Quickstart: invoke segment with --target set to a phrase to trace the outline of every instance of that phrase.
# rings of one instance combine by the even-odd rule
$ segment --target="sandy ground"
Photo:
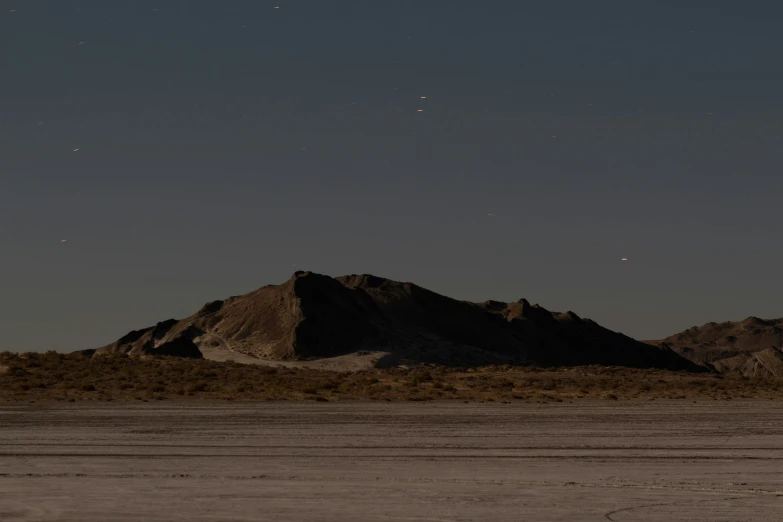
[[[747,401],[688,403],[683,401],[631,403],[581,401],[569,404],[347,403],[176,404],[0,406],[0,521],[127,521],[566,521],[783,521],[783,404]]]
[[[286,361],[256,358],[249,355],[220,348],[210,348],[203,345],[200,349],[204,359],[221,362],[229,361],[246,364],[275,367],[306,368],[330,371],[349,372],[367,370],[378,367],[387,367],[394,358],[387,352],[370,351],[327,358],[322,358],[306,361]]]

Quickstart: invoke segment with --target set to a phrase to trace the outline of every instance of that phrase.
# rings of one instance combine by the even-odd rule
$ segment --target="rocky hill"
[[[182,320],[168,320],[146,329],[131,332],[112,344],[97,350],[96,356],[113,350],[133,354],[150,354],[218,358],[221,354],[232,353],[263,360],[303,360],[334,357],[366,352],[384,353],[378,364],[413,363],[423,362],[457,366],[503,363],[555,366],[595,364],[633,367],[699,370],[698,366],[665,347],[651,346],[607,329],[572,312],[551,312],[524,299],[510,303],[491,301],[475,303],[451,299],[410,283],[403,283],[368,275],[354,275],[334,278],[309,272],[297,272],[284,284],[266,286],[248,294],[206,304],[196,314]]]
[[[711,322],[698,327],[694,327],[661,340],[650,342],[662,348],[668,348],[696,363],[714,368],[719,371],[740,373],[747,376],[767,375],[772,376],[783,376],[783,352],[783,319],[762,319],[755,317],[750,317],[742,321],[717,323]]]

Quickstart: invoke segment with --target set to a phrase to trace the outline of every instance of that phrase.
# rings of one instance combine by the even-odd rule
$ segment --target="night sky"
[[[783,1],[691,0],[468,0],[0,0],[0,350],[33,351],[93,348],[160,320],[190,315],[206,302],[286,280],[297,269],[334,275],[368,273],[417,284],[462,300],[530,300],[556,311],[570,310],[638,339],[659,338],[704,322],[783,316],[783,173]]]

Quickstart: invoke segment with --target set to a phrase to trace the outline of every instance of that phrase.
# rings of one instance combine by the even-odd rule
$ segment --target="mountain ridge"
[[[198,358],[208,354],[230,352],[257,359],[285,361],[329,358],[370,351],[388,354],[394,360],[405,363],[428,363],[458,366],[474,366],[484,364],[519,364],[541,366],[571,366],[592,364],[699,371],[698,366],[664,346],[651,346],[605,328],[572,312],[551,312],[524,299],[508,303],[492,300],[476,303],[452,299],[409,282],[399,282],[367,274],[353,274],[335,278],[311,272],[299,271],[282,284],[265,286],[243,295],[207,303],[196,313],[182,320],[169,319],[150,327],[128,333],[115,342],[96,350],[96,356],[109,352],[121,352],[133,355],[172,355]]]

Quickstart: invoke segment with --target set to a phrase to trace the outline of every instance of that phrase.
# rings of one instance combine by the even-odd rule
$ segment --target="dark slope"
[[[388,352],[400,361],[436,363],[461,366],[494,363],[530,364],[544,366],[562,366],[594,364],[693,370],[699,368],[670,350],[642,343],[606,329],[573,313],[552,313],[523,299],[513,303],[489,302],[476,303],[454,300],[409,283],[401,283],[369,275],[355,275],[333,278],[308,272],[298,272],[282,285],[268,286],[245,295],[209,303],[194,315],[181,321],[169,320],[147,329],[133,332],[98,352],[119,351],[135,354],[162,354],[198,357],[202,348],[228,350],[260,358],[299,359],[329,357],[367,350]]]

